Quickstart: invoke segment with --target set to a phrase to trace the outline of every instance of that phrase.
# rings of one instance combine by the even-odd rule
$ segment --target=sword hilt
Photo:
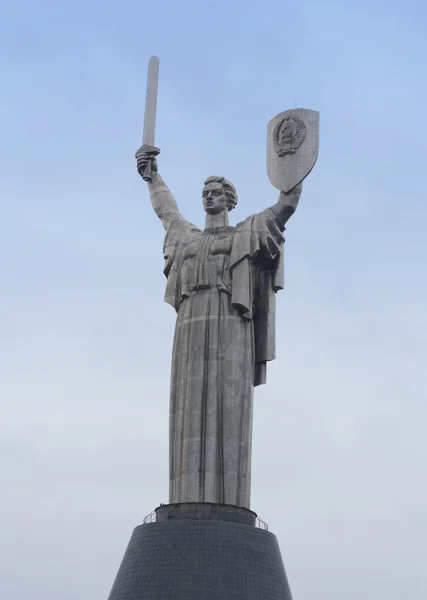
[[[160,153],[160,149],[153,146],[143,145],[140,150],[144,152],[149,155],[149,159],[147,164],[142,174],[142,177],[145,181],[150,183],[152,180],[152,162],[155,157]]]

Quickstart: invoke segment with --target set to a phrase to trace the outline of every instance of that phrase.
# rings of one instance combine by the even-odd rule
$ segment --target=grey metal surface
[[[108,600],[292,600],[291,594],[277,540],[272,533],[246,525],[214,521],[194,520],[178,520],[141,525],[134,530]]]
[[[266,382],[267,362],[275,358],[275,293],[284,287],[283,234],[286,222],[295,211],[301,195],[300,183],[314,165],[318,149],[318,112],[300,109],[279,114],[269,124],[268,166],[270,179],[281,191],[277,202],[233,227],[229,225],[228,214],[236,205],[238,198],[236,188],[225,177],[211,176],[205,180],[202,192],[202,204],[206,214],[205,229],[198,228],[183,217],[176,201],[159,173],[156,157],[161,150],[153,148],[159,60],[154,57],[150,61],[143,146],[136,153],[138,173],[147,181],[153,208],[166,230],[164,249],[166,285],[165,300],[175,308],[177,315],[172,355],[169,434],[169,503],[216,503],[250,508],[253,405],[253,388]]]
[[[266,382],[266,363],[275,358],[275,293],[283,287],[283,226],[298,206],[301,188],[296,188],[288,195],[281,193],[276,204],[246,219],[235,227],[229,227],[228,213],[237,202],[237,192],[230,182],[221,177],[210,177],[205,182],[201,199],[206,213],[206,222],[203,230],[191,224],[181,215],[177,203],[156,169],[149,185],[152,204],[166,231],[164,246],[165,268],[167,283],[165,298],[176,310],[177,316],[172,356],[170,407],[170,488],[169,503],[208,502],[250,507],[253,401],[253,387]],[[138,163],[144,165],[144,157],[137,153]]]
[[[318,156],[319,142],[319,112],[302,108],[285,111],[278,114],[267,125],[267,173],[272,185],[283,192],[287,192],[304,180],[314,167]]]
[[[148,70],[147,85],[145,111],[143,137],[143,145],[150,146],[154,146],[157,105],[158,84],[159,72],[159,60],[156,56],[152,56],[149,62]]]

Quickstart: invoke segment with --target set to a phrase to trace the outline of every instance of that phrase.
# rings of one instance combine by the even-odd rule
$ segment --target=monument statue
[[[206,216],[204,229],[191,224],[181,213],[176,201],[160,174],[157,157],[161,150],[154,144],[159,64],[158,58],[152,56],[149,65],[143,144],[136,154],[138,172],[147,183],[153,208],[164,227],[164,273],[167,279],[165,299],[177,312],[173,345],[170,393],[170,474],[169,503],[160,505],[134,529],[108,600],[169,600],[174,597],[189,600],[293,600],[277,539],[250,507],[253,404],[254,388],[266,382],[267,362],[275,359],[275,295],[284,286],[283,253],[285,226],[299,204],[303,181],[315,164],[318,152],[318,112],[302,109],[289,110],[276,115],[267,125],[267,173],[270,181],[280,192],[277,202],[233,226],[229,222],[229,213],[237,204],[238,196],[234,185],[223,176],[208,176],[201,187],[201,200]]]
[[[206,218],[204,230],[185,220],[174,197],[160,175],[156,158],[160,150],[154,146],[154,136],[158,67],[157,58],[150,66],[147,95],[143,145],[136,154],[138,172],[147,181],[153,208],[166,230],[163,249],[165,261],[164,272],[167,279],[165,300],[175,308],[177,315],[173,345],[170,396],[170,503],[207,502],[250,508],[253,388],[266,382],[266,364],[275,358],[275,293],[283,288],[283,250],[285,225],[296,209],[301,195],[302,180],[313,167],[317,155],[316,112],[300,110],[278,114],[269,125],[269,178],[280,190],[278,202],[232,227],[227,214],[237,205],[238,195],[233,183],[221,176],[211,176],[205,179],[201,196]],[[281,166],[284,158],[298,161],[288,171],[283,181]],[[299,151],[305,143],[309,158]],[[285,185],[294,176],[290,189]]]

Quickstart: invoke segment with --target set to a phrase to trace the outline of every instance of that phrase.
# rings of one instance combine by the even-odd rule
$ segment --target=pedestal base
[[[134,530],[108,600],[288,600],[292,599],[277,539],[272,533],[251,525],[219,520],[200,520],[188,516],[189,512],[180,505],[174,513],[169,510],[169,519],[140,525]],[[168,515],[168,510],[160,506],[162,516]],[[221,512],[230,516],[231,506]],[[241,519],[241,507],[238,511],[237,518]]]

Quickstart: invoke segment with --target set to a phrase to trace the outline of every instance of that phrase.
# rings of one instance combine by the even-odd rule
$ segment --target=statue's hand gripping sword
[[[142,176],[145,181],[151,182],[152,176],[152,159],[160,153],[160,149],[154,145],[157,102],[158,83],[159,71],[159,60],[156,56],[152,56],[149,62],[148,69],[147,87],[145,108],[145,112],[143,136],[143,145],[140,150],[148,154],[150,158],[143,172]]]

